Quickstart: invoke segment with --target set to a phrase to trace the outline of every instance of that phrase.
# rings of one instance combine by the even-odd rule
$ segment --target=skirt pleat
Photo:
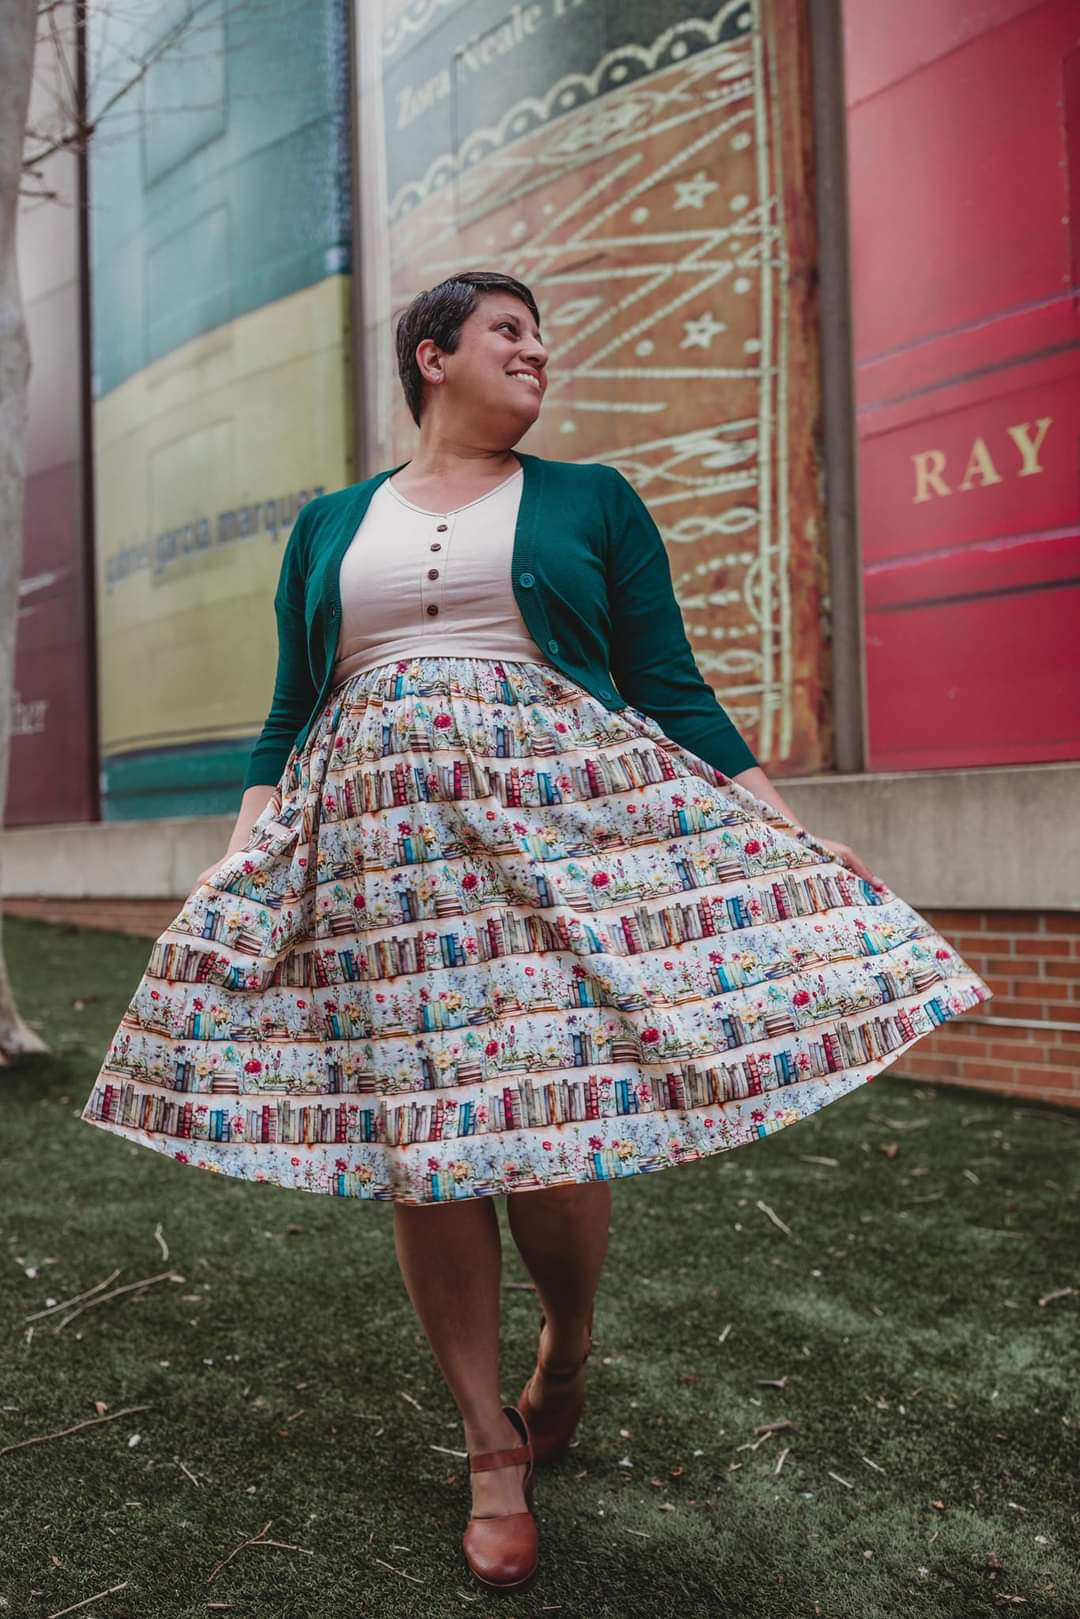
[[[671,738],[634,706],[613,712],[548,663],[424,655],[358,672],[332,691],[302,750],[295,749],[244,846],[193,892],[155,943],[81,1115],[87,1122],[201,1168],[324,1194],[423,1204],[643,1174],[717,1154],[795,1123],[873,1078],[937,1026],[990,998],[992,991],[915,909],[856,876],[809,833]]]

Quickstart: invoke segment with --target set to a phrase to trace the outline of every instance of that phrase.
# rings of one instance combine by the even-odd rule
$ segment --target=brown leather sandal
[[[491,1515],[471,1514],[463,1538],[464,1553],[470,1572],[484,1585],[493,1590],[519,1589],[532,1580],[538,1569],[538,1528],[530,1509],[534,1479],[534,1463],[531,1436],[527,1421],[516,1408],[508,1405],[501,1408],[522,1438],[522,1444],[500,1450],[469,1454],[469,1471],[473,1472],[526,1464],[526,1471],[522,1483],[528,1508],[522,1512]]]
[[[531,1436],[533,1460],[538,1464],[550,1462],[564,1452],[574,1435],[584,1407],[585,1397],[583,1385],[575,1400],[564,1400],[546,1407],[540,1402],[533,1404],[532,1386],[538,1370],[547,1382],[569,1382],[578,1377],[592,1350],[592,1332],[593,1318],[591,1312],[588,1321],[588,1346],[583,1356],[571,1365],[560,1366],[550,1362],[541,1362],[538,1355],[536,1370],[531,1374],[522,1391],[517,1409],[527,1422]],[[541,1333],[547,1317],[542,1314],[540,1320]]]

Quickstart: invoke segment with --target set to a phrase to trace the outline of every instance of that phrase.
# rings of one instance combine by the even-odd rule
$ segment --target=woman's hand
[[[811,834],[818,843],[833,853],[840,862],[847,865],[858,875],[868,881],[878,890],[885,890],[886,884],[877,877],[851,847],[841,842]]]

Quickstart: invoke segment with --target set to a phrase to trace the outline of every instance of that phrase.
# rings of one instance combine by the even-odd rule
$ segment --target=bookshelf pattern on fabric
[[[111,1041],[83,1118],[199,1167],[335,1195],[420,1203],[648,1172],[705,1157],[782,1129],[868,1081],[932,1029],[990,996],[987,986],[914,908],[856,877],[810,834],[677,743],[635,708],[609,711],[548,665],[430,656],[355,674],[333,693],[302,754],[294,753],[245,846],[193,892],[159,939]],[[559,797],[548,802],[535,786],[542,773]]]

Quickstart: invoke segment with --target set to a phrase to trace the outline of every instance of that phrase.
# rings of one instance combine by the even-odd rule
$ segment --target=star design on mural
[[[711,312],[707,312],[696,318],[683,322],[684,337],[680,346],[684,349],[694,347],[709,348],[714,337],[727,330],[726,323],[716,321]]]
[[[675,182],[677,196],[673,205],[675,209],[687,207],[702,209],[709,194],[719,188],[719,183],[709,179],[704,170],[700,170],[689,179]]]

